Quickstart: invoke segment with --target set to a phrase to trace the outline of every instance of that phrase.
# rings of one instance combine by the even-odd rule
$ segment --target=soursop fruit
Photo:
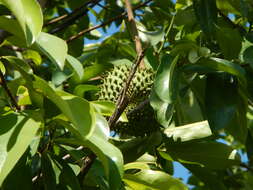
[[[129,122],[119,122],[114,130],[121,135],[143,136],[159,129],[158,124],[155,120],[154,114],[153,110],[149,104],[147,104],[139,110],[136,110],[135,107],[139,105],[139,104],[147,99],[150,93],[153,82],[154,76],[154,71],[151,69],[142,69],[138,68],[128,90],[127,95],[130,99],[130,103],[126,109],[128,117]],[[120,94],[120,92],[123,87],[131,69],[131,66],[127,65],[119,65],[114,67],[111,71],[108,72],[102,81],[101,89],[98,95],[100,100],[105,100],[109,101],[116,102]]]

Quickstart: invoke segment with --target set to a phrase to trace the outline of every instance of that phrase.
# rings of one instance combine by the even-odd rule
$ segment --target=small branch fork
[[[57,27],[49,32],[49,33],[53,34],[63,30],[69,26],[74,24],[76,20],[83,16],[85,16],[88,12],[90,7],[91,8],[95,6],[95,5],[101,1],[102,0],[93,0],[86,3],[82,6],[73,11],[69,16],[64,16],[63,14],[62,18],[58,19],[54,19],[56,20],[54,21],[49,22],[47,25],[50,23],[51,24],[59,21],[60,20],[65,19],[65,21]]]
[[[0,83],[2,87],[3,87],[11,101],[13,106],[14,106],[17,111],[20,111],[20,107],[19,107],[17,102],[16,101],[15,97],[13,96],[10,90],[7,85],[6,81],[3,74],[1,70],[0,71],[0,79],[1,79]]]
[[[87,33],[98,28],[104,27],[105,26],[111,23],[112,22],[125,17],[127,14],[127,12],[124,12],[120,14],[115,17],[112,18],[102,23],[89,28],[85,29],[81,31],[77,34],[73,36],[72,36],[68,39],[65,41],[68,43],[76,39],[77,39]],[[147,5],[147,4],[151,2],[153,0],[149,0],[145,2],[144,2],[133,8],[133,10],[135,10]]]

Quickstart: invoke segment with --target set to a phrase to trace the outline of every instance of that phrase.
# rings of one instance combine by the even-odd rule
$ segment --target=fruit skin
[[[138,68],[128,90],[127,95],[130,100],[130,102],[126,110],[128,117],[129,122],[118,122],[117,126],[115,127],[115,131],[122,136],[143,136],[155,131],[159,128],[155,118],[153,110],[149,104],[144,105],[141,109],[132,111],[134,108],[144,101],[147,100],[150,93],[153,82],[154,75],[154,71],[151,69],[140,69]],[[120,65],[115,67],[107,73],[106,77],[103,79],[100,92],[98,94],[100,100],[104,100],[111,101],[115,103],[117,100],[128,76],[132,66],[126,65]]]

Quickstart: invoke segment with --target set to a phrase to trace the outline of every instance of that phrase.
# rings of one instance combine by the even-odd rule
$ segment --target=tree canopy
[[[0,190],[32,189],[51,190],[201,190],[251,190],[253,186],[253,29],[253,0],[247,0],[67,0],[0,0]],[[185,184],[182,179],[174,178],[173,162],[178,162],[189,171],[190,176]]]

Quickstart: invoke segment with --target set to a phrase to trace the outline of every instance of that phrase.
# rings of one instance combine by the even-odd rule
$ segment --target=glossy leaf
[[[176,64],[178,60],[178,57],[174,58],[167,54],[162,58],[162,61],[160,66],[159,66],[155,79],[153,87],[153,90],[156,94],[163,102],[172,103],[175,98],[174,89],[175,91],[174,78],[174,69]]]
[[[167,127],[168,127],[171,121],[173,114],[174,105],[173,104],[162,101],[154,91],[152,91],[150,98],[150,103],[153,109],[154,109],[156,113],[156,117],[158,121],[162,126]]]
[[[11,1],[13,0],[1,0],[1,1],[4,5],[10,9],[13,14],[17,19],[24,33],[26,40],[26,42],[28,46],[34,43],[35,41],[38,37],[42,29],[43,22],[43,18],[42,11],[41,11],[39,3],[35,0]]]
[[[110,133],[110,129],[107,121],[104,117],[97,113],[96,114],[96,125],[94,133],[100,137],[107,141],[109,139]]]
[[[113,113],[115,109],[115,104],[113,102],[107,101],[93,101],[91,102],[97,112],[105,116],[111,116]],[[123,112],[120,117],[120,121],[125,122],[129,121],[128,120],[125,112]]]
[[[83,67],[79,60],[70,55],[67,55],[66,59],[67,61],[70,65],[81,81],[82,76],[83,78],[84,71]]]
[[[35,45],[34,43],[34,48],[38,49],[39,51],[45,55],[55,64],[62,70],[63,70],[65,64],[65,60],[67,56],[67,45],[65,41],[60,38],[57,37],[47,33],[41,32],[37,39]]]
[[[93,150],[102,162],[105,170],[105,173],[108,179],[110,185],[110,189],[115,190],[116,190],[120,187],[121,183],[121,179],[123,170],[123,158],[121,153],[120,150],[108,142],[103,140],[99,137],[95,135],[94,135],[89,138],[89,140],[84,142],[85,146],[86,145]]]
[[[203,122],[198,122],[182,126],[180,126],[172,128],[165,129],[165,131],[164,132],[167,137],[173,139],[173,142],[188,142],[188,141],[200,139],[208,137],[212,135],[212,134],[211,130],[207,121],[201,121]]]
[[[28,114],[16,114],[11,112],[1,116],[0,120],[1,126],[3,126],[0,130],[0,153],[1,157],[0,162],[0,184],[2,184],[4,180],[9,173],[11,171],[22,155],[24,153],[35,136],[40,126],[40,122],[36,121]]]
[[[50,99],[52,102],[56,104],[59,109],[63,112],[74,125],[76,129],[84,139],[91,135],[94,129],[95,125],[95,116],[94,111],[92,107],[89,103],[89,102],[79,97],[74,96],[70,94],[65,93],[61,94],[57,94],[44,80],[38,77],[35,77],[35,81],[33,83],[33,88],[39,93]]]
[[[121,179],[123,175],[123,158],[122,154],[119,149],[107,141],[105,141],[103,135],[99,134],[94,134],[84,141],[83,140],[69,139],[62,139],[57,142],[64,142],[78,145],[82,145],[89,148],[97,155],[99,159],[102,163],[104,168],[106,178],[107,178],[110,188],[110,189],[114,190],[118,190],[121,185]]]
[[[152,190],[172,190],[170,189],[177,190],[187,190],[188,188],[179,180],[172,177],[164,172],[152,170],[147,168],[147,164],[146,166],[140,163],[132,164],[134,163],[130,163],[124,168],[129,169],[137,169],[141,170],[134,174],[129,174],[125,173],[124,176],[123,181],[130,187],[134,189],[143,190],[149,189]]]
[[[85,94],[85,92],[92,91],[98,91],[100,90],[99,87],[95,86],[96,85],[81,84],[79,85],[77,85],[74,90],[74,94],[78,96],[83,97]]]
[[[166,159],[168,160],[181,162],[182,163],[195,164],[209,168],[213,169],[217,169],[217,170],[226,168],[231,166],[240,164],[240,157],[236,150],[224,144],[216,142],[194,142],[196,143],[176,144],[169,144],[171,143],[166,144],[167,152],[160,152],[161,156]]]
[[[213,57],[209,59],[201,59],[199,62],[199,63],[201,66],[205,66],[212,69],[219,71],[221,71],[229,73],[233,75],[237,76],[242,84],[242,85],[246,85],[245,70],[239,65],[229,61],[222,59]]]

